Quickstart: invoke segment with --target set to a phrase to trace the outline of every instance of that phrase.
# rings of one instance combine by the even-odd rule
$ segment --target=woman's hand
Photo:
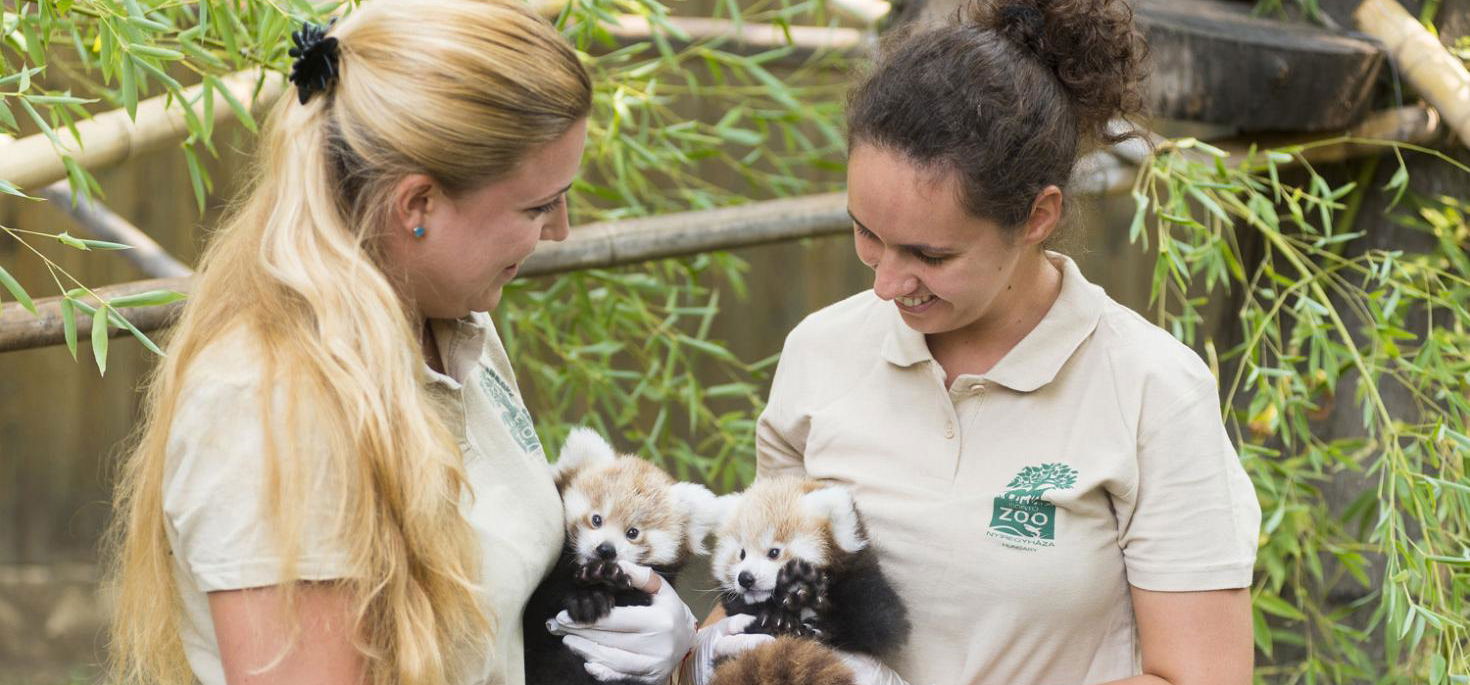
[[[853,682],[857,685],[909,685],[898,674],[870,655],[837,651],[838,658],[853,671]]]
[[[587,672],[600,681],[632,679],[652,684],[666,681],[694,643],[695,617],[671,586],[646,567],[619,562],[634,584],[652,593],[652,603],[647,606],[614,607],[608,615],[590,624],[575,623],[565,610],[548,622],[547,627],[552,634],[563,636],[564,644],[585,659]]]
[[[712,680],[716,661],[775,640],[770,634],[747,634],[743,632],[756,617],[747,613],[723,618],[699,630],[695,638],[695,646],[690,665],[686,672],[693,685],[706,685]]]

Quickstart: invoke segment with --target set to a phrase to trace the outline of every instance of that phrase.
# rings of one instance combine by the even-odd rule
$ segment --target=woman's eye
[[[946,257],[942,257],[927,255],[923,253],[915,253],[915,257],[926,264],[935,265],[939,264],[945,261]]]
[[[559,195],[549,203],[535,207],[530,210],[533,214],[540,215],[548,214],[559,208],[565,201],[565,195]]]
[[[633,540],[637,538],[639,534],[639,530],[635,527],[630,527],[625,533],[625,535],[629,540]]]
[[[780,554],[780,548],[772,548],[768,550],[767,555],[768,559],[774,560],[779,558]]]
[[[745,550],[741,549],[739,553],[739,558],[740,560],[744,560],[746,556]]]
[[[854,224],[855,232],[860,236],[867,239],[876,239],[875,234],[859,224]]]
[[[596,528],[601,526],[603,521],[602,517],[597,514],[593,514],[591,518],[592,527]]]

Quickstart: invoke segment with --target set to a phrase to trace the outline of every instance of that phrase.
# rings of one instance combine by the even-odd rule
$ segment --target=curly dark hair
[[[1064,189],[1081,151],[1095,144],[1117,142],[1137,134],[1109,131],[1110,119],[1137,115],[1142,109],[1142,83],[1146,46],[1134,26],[1132,8],[1123,0],[978,0],[962,7],[943,25],[912,24],[886,37],[875,63],[851,94],[848,103],[848,145],[869,144],[900,153],[921,166],[953,169],[961,176],[962,204],[969,213],[1013,230],[1025,223],[1037,194],[1050,184]]]

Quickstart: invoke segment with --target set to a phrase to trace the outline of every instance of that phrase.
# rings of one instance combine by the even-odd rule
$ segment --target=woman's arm
[[[1238,589],[1192,592],[1157,592],[1131,587],[1131,594],[1143,659],[1143,675],[1111,682],[1105,685],[1250,685],[1254,658],[1249,589]]]
[[[293,610],[287,613],[279,587],[209,592],[209,604],[226,680],[231,685],[268,685],[294,683],[318,683],[324,685],[354,685],[365,682],[363,657],[352,644],[354,620],[351,598],[345,588],[333,583],[301,583],[297,588]]]

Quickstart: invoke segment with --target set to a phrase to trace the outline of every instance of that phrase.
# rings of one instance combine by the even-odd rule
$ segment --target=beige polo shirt
[[[167,448],[164,500],[168,537],[174,556],[176,585],[183,601],[182,639],[190,665],[203,685],[225,684],[206,593],[281,583],[280,563],[262,507],[266,472],[259,417],[261,399],[259,353],[245,327],[237,327],[209,345],[189,368]],[[524,682],[521,617],[524,604],[559,555],[564,535],[562,507],[545,457],[519,393],[508,359],[488,315],[474,314],[460,321],[432,321],[447,375],[424,369],[431,391],[449,396],[457,414],[450,423],[460,439],[473,500],[467,494],[463,510],[482,546],[482,602],[499,620],[495,641],[463,683],[520,685]],[[324,580],[346,576],[345,550],[334,535],[336,502],[325,496],[313,500],[305,527],[297,578]],[[310,492],[328,494],[331,475],[318,468]],[[313,447],[309,435],[294,449],[307,460]],[[272,397],[277,407],[285,407],[283,392]]]
[[[1222,424],[1215,379],[1195,353],[1085,280],[1070,258],[1047,253],[1063,273],[1061,293],[1040,324],[985,375],[960,375],[949,388],[922,335],[904,324],[895,306],[866,291],[808,316],[787,338],[766,410],[757,425],[758,477],[793,472],[851,485],[883,566],[909,608],[914,630],[906,648],[891,666],[913,685],[1055,685],[1099,683],[1140,673],[1140,657],[1128,585],[1158,592],[1239,588],[1250,585],[1260,519],[1258,502]]]

